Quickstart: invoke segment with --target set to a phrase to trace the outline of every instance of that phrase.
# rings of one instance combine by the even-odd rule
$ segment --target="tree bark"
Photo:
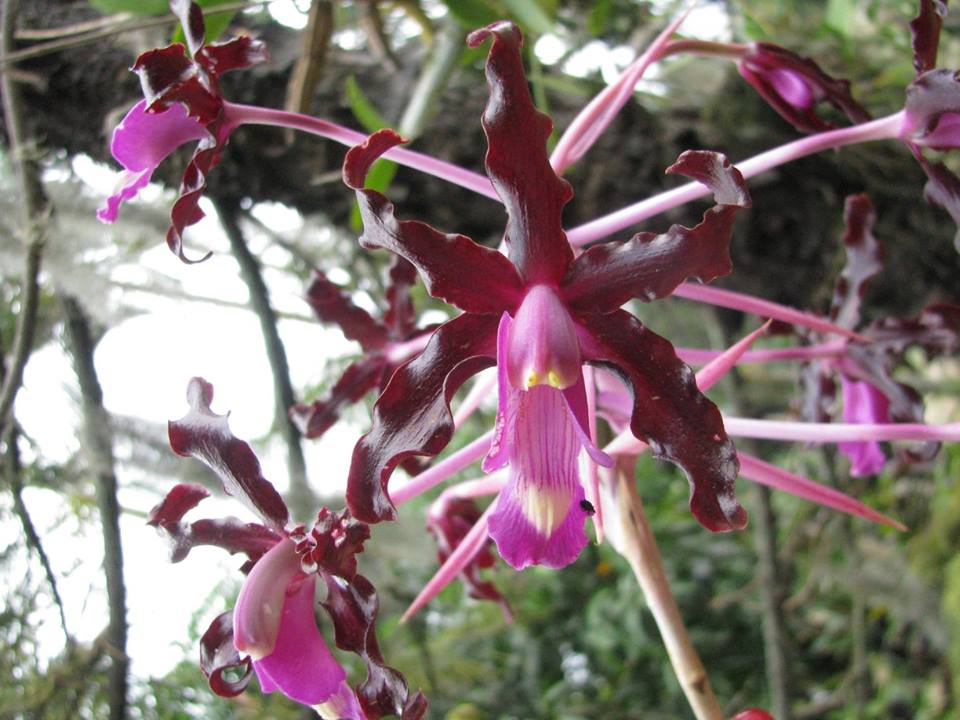
[[[297,401],[290,377],[289,366],[283,344],[278,331],[276,314],[270,302],[269,293],[261,272],[260,264],[249,248],[238,220],[239,210],[235,205],[219,200],[214,200],[216,209],[231,246],[232,252],[240,266],[241,274],[249,292],[251,305],[258,319],[272,373],[275,401],[275,423],[281,431],[287,450],[289,477],[288,501],[298,520],[306,520],[317,508],[317,499],[307,481],[306,466],[301,443],[301,434],[289,417],[288,411]]]
[[[95,341],[85,312],[75,299],[63,296],[61,303],[64,312],[67,343],[72,356],[80,390],[83,419],[83,441],[85,453],[96,483],[96,499],[101,521],[104,547],[104,560],[109,618],[106,639],[110,663],[108,678],[109,720],[124,720],[127,716],[127,702],[129,659],[126,653],[127,632],[126,611],[126,595],[123,574],[123,556],[119,520],[120,515],[110,419],[103,405],[103,395],[94,364]]]

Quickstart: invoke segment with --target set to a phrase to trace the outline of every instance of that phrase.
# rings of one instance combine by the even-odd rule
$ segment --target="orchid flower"
[[[248,37],[238,37],[224,43],[205,44],[203,14],[198,4],[187,0],[170,0],[171,11],[180,18],[188,48],[179,43],[140,54],[132,69],[140,76],[145,99],[135,104],[114,131],[110,151],[124,169],[118,178],[115,191],[98,211],[99,220],[108,223],[115,222],[121,204],[134,198],[148,183],[159,164],[180,146],[195,140],[199,142],[184,172],[178,197],[171,211],[171,224],[166,237],[169,248],[184,262],[192,262],[183,253],[182,235],[185,228],[200,221],[205,216],[199,205],[209,172],[217,165],[232,132],[242,124],[261,124],[299,129],[348,145],[363,141],[364,134],[326,121],[299,114],[231,103],[222,96],[219,79],[224,72],[248,67],[266,61],[268,54],[264,44]],[[455,166],[408,150],[398,149],[390,156],[394,161],[427,171],[437,176],[494,198],[494,190],[485,179]]]
[[[453,431],[448,399],[471,374],[496,363],[500,398],[496,426],[484,466],[488,472],[509,465],[508,481],[490,518],[490,532],[505,560],[518,569],[534,563],[560,567],[574,560],[586,541],[582,528],[590,511],[579,476],[578,459],[582,450],[599,465],[611,462],[590,437],[582,364],[610,367],[634,392],[632,430],[687,473],[692,488],[691,511],[709,529],[720,532],[743,527],[747,517],[732,493],[738,464],[715,407],[697,390],[691,370],[678,360],[670,344],[619,307],[631,298],[650,300],[667,295],[688,276],[707,281],[730,271],[728,247],[734,214],[750,200],[738,172],[716,153],[688,152],[669,170],[694,177],[714,190],[717,203],[694,229],[675,226],[662,236],[644,232],[625,242],[592,248],[576,259],[561,226],[560,210],[572,195],[568,184],[555,175],[545,152],[551,121],[534,108],[521,67],[519,30],[510,23],[499,23],[472,34],[467,41],[473,46],[493,37],[486,71],[492,92],[482,121],[488,140],[487,171],[508,212],[505,239],[510,259],[461,235],[445,235],[422,223],[396,220],[392,204],[380,193],[362,186],[371,163],[402,140],[390,130],[380,131],[348,153],[344,166],[344,182],[356,190],[365,229],[360,242],[367,248],[387,248],[417,266],[430,294],[457,306],[464,312],[438,328],[421,354],[397,370],[375,405],[373,428],[356,446],[348,482],[347,502],[355,516],[370,523],[395,517],[386,485],[394,467],[410,454],[434,455],[446,445]]]
[[[185,522],[182,518],[209,494],[201,485],[177,484],[151,512],[148,522],[169,538],[173,562],[183,560],[195,545],[212,545],[247,554],[246,575],[234,609],[217,617],[201,640],[201,666],[214,692],[228,697],[241,693],[255,672],[265,693],[277,691],[333,720],[371,720],[386,715],[399,715],[405,720],[420,720],[426,711],[426,701],[420,693],[409,693],[403,675],[385,664],[377,644],[375,630],[378,601],[375,589],[357,570],[356,556],[369,536],[369,527],[344,512],[336,513],[322,507],[312,528],[290,524],[287,507],[271,483],[262,476],[260,464],[249,445],[231,434],[226,417],[211,412],[213,386],[198,377],[189,383],[187,394],[191,409],[187,416],[169,424],[170,443],[177,454],[198,458],[218,474],[227,493],[238,498],[261,519],[262,523],[245,523],[234,518]],[[327,597],[322,604],[334,625],[337,647],[358,654],[367,664],[367,679],[354,689],[349,686],[344,669],[331,653],[315,622],[317,579],[324,582]]]
[[[415,268],[398,255],[391,265],[386,293],[387,309],[382,319],[375,318],[358,306],[337,286],[318,270],[314,270],[305,296],[318,319],[325,324],[336,324],[348,339],[358,342],[363,353],[359,359],[350,364],[326,396],[309,404],[299,404],[290,409],[290,416],[307,438],[318,438],[337,421],[341,408],[360,399],[373,389],[382,390],[396,368],[423,348],[433,327],[417,329],[410,290],[417,277]]]

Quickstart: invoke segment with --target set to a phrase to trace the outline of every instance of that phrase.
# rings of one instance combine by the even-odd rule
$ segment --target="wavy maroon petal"
[[[742,208],[750,206],[750,196],[742,175],[722,154],[704,151],[687,151],[666,171],[694,178],[712,190],[717,204],[705,212],[700,223],[692,229],[674,224],[665,234],[640,233],[624,243],[606,243],[590,248],[574,261],[563,281],[562,295],[572,308],[590,312],[614,310],[632,298],[648,301],[669,295],[689,277],[705,283],[732,271],[729,247],[735,213]]]
[[[427,710],[426,701],[419,692],[411,696],[405,678],[401,673],[385,664],[377,642],[375,627],[379,604],[375,588],[364,576],[358,575],[349,583],[330,575],[323,575],[328,591],[326,600],[323,604],[329,614],[335,629],[336,647],[358,654],[367,666],[368,677],[357,688],[357,696],[368,720],[376,720],[385,715],[398,715],[404,720],[419,720]]]
[[[314,269],[306,293],[306,299],[318,320],[325,324],[334,324],[340,328],[346,338],[358,342],[365,352],[382,348],[388,341],[388,332],[384,324],[374,318],[365,310],[354,304],[348,293],[332,282],[321,271]]]
[[[187,0],[170,0],[171,12],[178,17],[190,50],[191,55],[196,55],[204,44],[205,30],[204,15],[198,3]]]
[[[519,301],[522,288],[520,279],[510,261],[498,251],[479,245],[464,235],[443,233],[424,223],[413,221],[400,221],[395,217],[393,204],[381,193],[363,187],[367,171],[378,156],[403,141],[393,130],[385,129],[371,135],[366,142],[351,148],[345,159],[343,169],[344,182],[356,192],[364,229],[360,242],[365,248],[384,248],[401,256],[417,267],[430,294],[467,312],[480,313],[497,313],[514,307]]]
[[[851,96],[849,81],[834,78],[826,73],[811,59],[770,43],[752,43],[749,51],[738,63],[739,72],[757,91],[772,108],[799,131],[808,133],[819,132],[831,129],[834,125],[822,119],[816,112],[816,103],[826,101],[845,114],[854,124],[870,120],[870,114]]]
[[[198,205],[206,186],[206,178],[209,173],[220,161],[222,151],[226,144],[233,128],[214,123],[220,127],[207,126],[213,134],[212,139],[204,139],[200,141],[194,154],[185,169],[182,178],[178,197],[171,209],[171,224],[167,231],[166,240],[168,246],[180,260],[188,264],[201,262],[209,258],[212,252],[208,252],[203,256],[195,260],[186,257],[183,250],[182,236],[186,227],[198,223],[205,215]]]
[[[140,77],[141,85],[149,110],[161,111],[173,102],[183,102],[190,114],[205,125],[219,117],[223,102],[217,87],[210,84],[212,79],[202,74],[198,66],[186,56],[184,46],[178,42],[167,47],[148,51],[140,55],[131,69]]]
[[[522,38],[518,27],[510,22],[500,22],[471,33],[467,40],[469,47],[476,47],[489,37],[493,39],[486,66],[490,96],[481,121],[489,144],[486,159],[487,173],[507,211],[508,219],[504,237],[512,261],[526,285],[540,283],[558,285],[573,259],[573,252],[561,225],[562,209],[572,196],[571,185],[556,175],[549,162],[546,143],[552,129],[550,118],[536,110],[528,88],[520,52]]]
[[[960,178],[942,163],[926,161],[916,150],[915,155],[917,159],[928,178],[924,188],[924,197],[928,202],[941,208],[949,214],[957,228],[954,238],[954,246],[960,253]]]
[[[209,683],[210,688],[215,694],[225,697],[234,697],[243,691],[251,679],[253,672],[250,656],[241,658],[233,644],[233,611],[228,611],[216,617],[200,640],[200,666]],[[231,679],[223,674],[240,674],[236,679]]]
[[[437,557],[441,566],[461,543],[469,531],[479,519],[482,513],[475,501],[469,498],[442,498],[430,508],[427,520],[427,529],[433,536],[437,544]],[[508,602],[492,582],[481,580],[480,569],[492,567],[496,560],[490,549],[490,543],[488,539],[481,549],[460,572],[459,577],[466,587],[470,597],[479,600],[487,600],[499,603],[506,617],[511,617],[511,612]]]
[[[249,36],[239,36],[225,42],[206,45],[194,55],[196,62],[201,65],[208,74],[218,77],[229,71],[243,69],[265,62],[269,59],[269,53],[264,43]]]
[[[178,484],[150,511],[147,523],[166,536],[170,546],[170,562],[178,562],[184,559],[195,546],[202,545],[217,546],[233,554],[244,552],[253,563],[281,539],[282,535],[258,523],[245,523],[235,518],[204,519],[189,523],[182,522],[183,516],[210,494],[204,487],[194,484]]]
[[[844,214],[845,233],[843,239],[846,252],[846,263],[836,284],[830,315],[831,320],[841,327],[853,330],[860,324],[860,305],[868,281],[883,269],[883,253],[881,245],[873,233],[876,215],[872,202],[866,194],[848,196],[845,203]]]
[[[391,368],[384,355],[372,354],[350,364],[327,395],[309,404],[298,404],[289,409],[290,417],[305,437],[313,439],[320,437],[339,420],[341,410],[346,406],[357,402],[369,392],[380,386],[384,374]]]
[[[396,370],[374,407],[372,429],[355,445],[347,486],[347,503],[353,515],[364,522],[376,522],[395,518],[395,510],[386,490],[389,477],[397,464],[411,455],[436,455],[447,445],[453,432],[453,421],[448,401],[464,381],[477,372],[494,364],[496,355],[496,332],[499,316],[463,314],[442,325],[436,330],[423,352]]]
[[[913,61],[914,67],[918,74],[935,68],[943,19],[947,12],[947,0],[920,0],[918,15],[909,24],[912,36]]]
[[[258,459],[248,444],[234,436],[229,429],[227,417],[213,413],[209,406],[213,396],[213,386],[201,378],[193,378],[188,385],[187,396],[191,411],[181,420],[168,422],[168,434],[172,449],[179,455],[195,457],[212,469],[220,478],[227,493],[240,499],[272,528],[281,529],[288,521],[288,510],[282,498],[270,482],[263,477]]]
[[[150,510],[148,517],[147,524],[156,527],[162,525],[167,525],[180,522],[185,514],[194,508],[204,499],[210,496],[209,491],[201,485],[193,483],[179,483],[173,487],[161,501]]]
[[[934,304],[924,309],[917,318],[906,319],[884,318],[873,323],[863,331],[873,341],[866,344],[853,344],[848,347],[848,357],[854,367],[848,369],[855,378],[868,382],[884,395],[889,405],[890,420],[894,422],[923,422],[924,403],[918,392],[894,378],[894,371],[908,348],[914,346],[922,348],[928,357],[951,356],[960,351],[960,307],[948,304]],[[940,446],[937,442],[910,443],[900,448],[900,454],[908,462],[927,462],[935,456]]]
[[[744,528],[748,515],[735,499],[734,486],[739,466],[735,449],[725,432],[719,409],[698,390],[693,371],[678,359],[671,344],[642,325],[635,317],[622,310],[604,315],[580,315],[579,322],[583,330],[581,344],[586,360],[616,373],[633,392],[632,431],[637,438],[649,444],[656,455],[671,461],[683,469],[691,485],[690,509],[701,524],[711,531],[720,532]]]
[[[387,310],[384,316],[384,323],[389,329],[390,337],[396,340],[404,340],[416,330],[416,320],[412,298],[410,291],[417,278],[416,267],[401,257],[395,254],[390,266],[385,294],[387,302]]]
[[[357,566],[356,555],[364,551],[364,544],[370,537],[370,527],[352,517],[347,510],[336,513],[326,508],[321,508],[310,534],[310,541],[313,545],[312,549],[302,553],[303,560],[350,582],[356,574]]]

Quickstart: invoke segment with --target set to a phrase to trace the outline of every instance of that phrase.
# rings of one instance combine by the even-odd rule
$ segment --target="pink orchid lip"
[[[234,611],[234,645],[239,652],[248,654],[255,660],[261,659],[274,651],[287,588],[289,583],[300,570],[300,560],[292,541],[284,538],[262,556],[249,573],[241,588]]]
[[[581,375],[581,359],[575,324],[569,312],[554,289],[544,284],[537,284],[528,290],[514,318],[508,338],[507,361],[507,372],[511,386],[518,389],[527,390],[537,385],[545,384],[556,389],[564,389],[576,383]]]
[[[98,217],[102,222],[111,223],[117,219],[120,204],[134,198],[149,182],[153,172],[162,161],[181,145],[207,137],[208,133],[204,126],[188,115],[187,111],[180,103],[173,104],[162,113],[147,112],[145,100],[134,105],[114,131],[111,146],[112,155],[126,169],[120,174],[114,193],[98,211]]]

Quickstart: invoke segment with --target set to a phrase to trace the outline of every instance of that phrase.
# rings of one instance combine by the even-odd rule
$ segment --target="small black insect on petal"
[[[595,514],[595,509],[591,502],[585,499],[580,501],[580,506],[582,510],[591,516]]]

